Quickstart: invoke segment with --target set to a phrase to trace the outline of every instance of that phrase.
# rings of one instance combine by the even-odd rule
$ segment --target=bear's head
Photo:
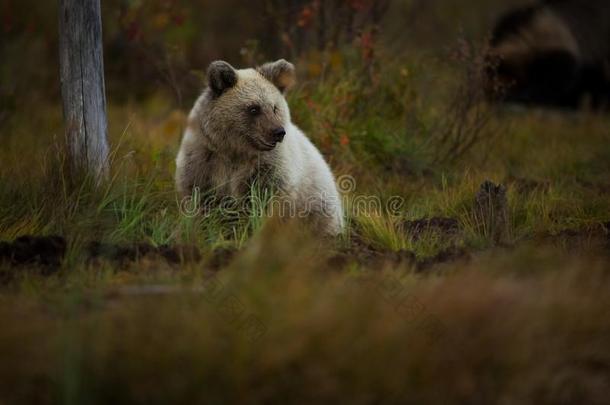
[[[207,72],[208,90],[208,100],[202,124],[207,135],[216,148],[229,149],[234,152],[243,153],[264,152],[273,150],[285,137],[286,129],[290,122],[290,113],[284,94],[295,82],[295,70],[292,64],[282,59],[275,62],[265,64],[255,69],[235,70],[229,63],[222,61],[211,62]]]

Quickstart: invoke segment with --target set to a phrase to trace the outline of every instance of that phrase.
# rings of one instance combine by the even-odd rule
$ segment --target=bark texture
[[[59,37],[60,59],[60,76],[66,135],[66,140],[69,168],[72,175],[79,173],[92,175],[99,181],[108,175],[108,152],[106,108],[103,62],[102,31],[100,0],[59,0]]]

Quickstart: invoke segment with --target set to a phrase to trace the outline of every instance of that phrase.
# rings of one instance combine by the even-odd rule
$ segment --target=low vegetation
[[[178,108],[163,91],[139,102],[109,103],[112,177],[99,188],[86,181],[72,188],[61,174],[61,112],[58,105],[40,101],[2,122],[3,147],[0,153],[0,319],[0,403],[204,402],[209,403],[314,402],[336,400],[358,403],[529,403],[533,404],[604,403],[610,382],[609,260],[610,248],[610,118],[602,114],[497,108],[470,94],[466,107],[452,96],[463,92],[460,68],[421,56],[391,58],[379,51],[378,59],[393,62],[367,65],[348,46],[320,76],[304,69],[299,86],[289,96],[293,120],[307,132],[334,168],[347,212],[349,228],[339,240],[322,239],[298,223],[267,215],[271,193],[254,185],[247,203],[236,211],[212,206],[202,214],[191,201],[179,201],[173,186],[174,159],[187,111]],[[16,239],[24,235],[42,236],[44,240]]]

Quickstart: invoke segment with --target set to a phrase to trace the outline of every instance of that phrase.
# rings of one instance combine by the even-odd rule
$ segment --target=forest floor
[[[429,94],[429,88],[454,79],[429,68],[394,65],[369,81],[356,69],[302,82],[288,97],[293,117],[327,157],[337,177],[347,212],[348,230],[336,240],[325,239],[297,224],[266,217],[265,190],[254,190],[256,204],[228,218],[219,210],[196,216],[178,199],[173,186],[174,159],[189,106],[175,107],[164,95],[151,95],[148,100],[109,104],[112,175],[107,185],[70,187],[59,173],[57,139],[61,138],[61,109],[42,100],[1,122],[3,144],[0,160],[0,403],[204,402],[285,403],[329,402],[332,398],[351,403],[604,404],[610,387],[610,119],[604,114],[480,107],[461,113],[448,96]]]

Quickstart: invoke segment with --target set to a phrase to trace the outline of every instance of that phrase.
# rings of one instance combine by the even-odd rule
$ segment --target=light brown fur
[[[330,169],[319,152],[304,134],[291,122],[289,108],[283,95],[295,82],[294,67],[283,59],[254,69],[235,70],[225,62],[213,62],[208,71],[208,87],[197,101],[189,116],[187,127],[176,162],[176,186],[181,195],[188,196],[197,188],[204,192],[212,192],[218,196],[240,197],[244,195],[255,177],[278,188],[283,196],[288,198],[299,215],[305,214],[321,224],[324,231],[333,234],[339,233],[343,225],[341,202]],[[277,131],[284,132],[280,141],[277,137]]]

